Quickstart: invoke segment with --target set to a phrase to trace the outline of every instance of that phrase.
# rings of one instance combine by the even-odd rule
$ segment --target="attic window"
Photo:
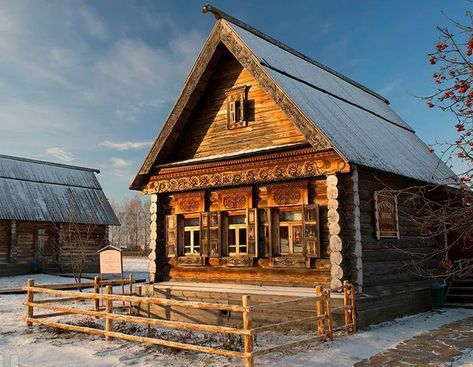
[[[228,129],[234,129],[247,126],[247,113],[246,109],[247,105],[247,92],[248,86],[241,86],[230,89],[226,91],[227,103],[227,125]]]

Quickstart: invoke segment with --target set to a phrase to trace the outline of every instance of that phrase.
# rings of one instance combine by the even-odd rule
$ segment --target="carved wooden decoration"
[[[173,214],[194,213],[199,213],[205,211],[205,193],[203,190],[198,192],[183,193],[171,195],[171,201],[169,205],[173,208]]]
[[[302,256],[281,256],[279,257],[273,257],[271,263],[272,267],[281,267],[285,268],[289,267],[296,268],[306,268],[306,258]]]
[[[222,266],[230,266],[234,267],[241,266],[246,267],[250,266],[250,260],[251,260],[249,256],[230,256],[228,257],[224,257],[220,258],[219,265]]]
[[[250,208],[252,205],[252,187],[247,187],[245,188],[227,189],[215,191],[211,192],[210,197],[210,211],[223,211],[240,210]]]
[[[308,183],[307,179],[302,181],[295,181],[278,184],[274,184],[266,185],[265,189],[262,190],[265,194],[266,207],[276,207],[283,206],[302,205],[308,203]]]
[[[399,231],[397,204],[397,197],[388,192],[376,191],[374,195],[376,227],[376,235],[378,240],[381,238],[400,238]]]
[[[340,217],[338,211],[338,190],[337,186],[338,180],[335,175],[328,175],[326,181],[327,185],[328,211],[329,241],[330,254],[331,272],[331,288],[337,288],[342,286],[342,281],[344,274],[341,265],[343,260],[342,255],[342,241],[339,235],[341,229],[339,223]]]
[[[185,166],[159,168],[158,174],[151,179],[144,191],[148,193],[175,192],[214,187],[230,186],[263,182],[280,181],[290,179],[319,176],[349,171],[349,166],[334,152],[315,152],[313,147],[285,152],[261,155],[249,158],[235,159],[224,162],[216,162]]]
[[[148,256],[148,269],[150,280],[152,283],[155,281],[156,265],[156,255],[157,233],[157,194],[152,194],[150,200],[151,204],[150,205],[150,241],[149,243],[150,253]]]

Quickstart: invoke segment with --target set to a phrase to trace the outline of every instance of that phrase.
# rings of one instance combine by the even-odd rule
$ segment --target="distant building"
[[[94,272],[99,270],[96,251],[108,242],[108,225],[119,225],[119,222],[104,193],[95,175],[99,170],[74,166],[0,155],[0,275],[27,273],[34,271],[70,272],[73,264],[81,257],[84,261],[84,270]]]

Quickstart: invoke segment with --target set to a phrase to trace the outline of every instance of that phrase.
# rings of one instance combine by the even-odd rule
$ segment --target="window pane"
[[[185,226],[197,226],[201,225],[199,223],[199,218],[185,218]]]
[[[299,211],[281,211],[280,214],[280,221],[302,221],[302,212],[298,210]]]
[[[228,219],[229,220],[229,224],[245,224],[246,222],[246,215],[230,215]]]
[[[228,234],[228,244],[230,247],[234,247],[236,244],[236,236],[235,229],[229,229]]]
[[[184,245],[186,246],[190,246],[191,242],[191,232],[189,231],[185,231],[184,234]]]
[[[195,230],[193,233],[194,237],[194,247],[196,247],[200,246],[200,232],[199,230]]]
[[[289,253],[289,228],[286,226],[281,226],[280,229],[280,252],[283,253]]]
[[[303,252],[302,235],[302,227],[300,226],[293,226],[292,228],[293,252],[296,253],[301,253]]]
[[[247,232],[246,228],[239,228],[239,246],[246,245],[247,237]]]

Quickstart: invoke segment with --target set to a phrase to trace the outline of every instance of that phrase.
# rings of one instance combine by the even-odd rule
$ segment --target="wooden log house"
[[[421,239],[420,230],[398,213],[412,208],[383,191],[387,188],[397,189],[419,184],[443,182],[454,174],[416,135],[413,129],[391,109],[387,100],[375,92],[213,7],[205,5],[204,10],[212,12],[217,20],[185,83],[178,99],[130,188],[151,195],[151,225],[149,271],[152,281],[209,282],[312,287],[319,283],[337,289],[345,279],[356,284],[359,299],[369,299],[360,308],[377,310],[366,323],[428,307],[427,282],[406,268],[407,255],[398,249],[416,249],[427,251],[437,245],[438,239]]]
[[[83,268],[84,272],[98,272],[99,268],[97,250],[108,242],[108,225],[120,225],[95,175],[99,170],[8,156],[0,155],[0,275],[22,274],[37,271],[62,272],[70,272],[73,263],[84,257],[85,263]]]

